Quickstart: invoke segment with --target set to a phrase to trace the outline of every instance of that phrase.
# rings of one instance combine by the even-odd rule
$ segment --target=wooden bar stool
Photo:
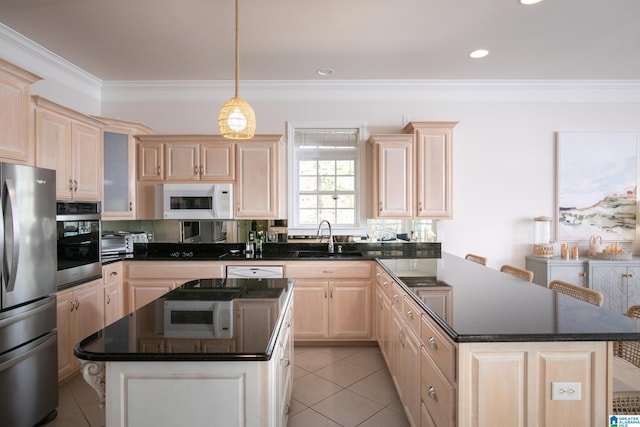
[[[594,290],[559,280],[555,280],[549,283],[549,289],[569,295],[576,298],[598,306],[602,306],[604,298],[602,293]]]

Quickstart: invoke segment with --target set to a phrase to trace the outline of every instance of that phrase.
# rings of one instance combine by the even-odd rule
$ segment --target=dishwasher
[[[231,265],[226,267],[226,278],[244,278],[267,279],[272,279],[283,278],[284,267],[276,265],[262,265],[258,266],[254,265]]]

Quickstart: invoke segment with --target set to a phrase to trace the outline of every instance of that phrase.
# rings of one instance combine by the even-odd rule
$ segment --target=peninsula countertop
[[[452,311],[445,319],[435,313],[418,295],[418,290],[428,292],[429,286],[413,287],[408,278],[403,281],[404,272],[394,271],[385,260],[379,261],[386,269],[413,298],[443,329],[455,342],[519,342],[564,341],[597,341],[640,340],[640,322],[607,309],[590,304],[567,295],[555,292],[545,287],[519,279],[491,268],[474,263],[454,255],[443,253],[441,258],[434,260],[434,276],[423,278],[440,285],[449,286]]]
[[[75,346],[74,353],[80,359],[94,361],[250,361],[270,360],[274,346],[285,315],[285,310],[292,298],[294,281],[290,279],[200,279],[188,282],[84,339]],[[214,336],[192,327],[176,328],[169,333],[167,311],[175,306],[174,314],[177,318],[175,324],[207,324],[214,328],[224,324],[227,330],[220,334],[218,330]],[[247,303],[268,315],[248,316],[241,322],[236,319],[235,310]],[[242,348],[235,342],[242,332],[251,332],[252,342],[250,348]],[[162,342],[161,353],[144,343]],[[227,308],[223,310],[212,308],[211,302]],[[168,348],[169,343],[173,345],[174,349]],[[203,350],[208,345],[212,350]],[[172,341],[166,343],[165,338]],[[264,327],[270,324],[274,327]]]

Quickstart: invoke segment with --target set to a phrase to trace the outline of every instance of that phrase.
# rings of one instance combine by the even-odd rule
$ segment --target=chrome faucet
[[[332,230],[331,226],[328,220],[321,220],[318,227],[317,234],[317,238],[321,240],[320,232],[322,227],[323,223],[326,223],[328,227],[329,231],[328,252],[330,253],[334,253],[334,244]]]

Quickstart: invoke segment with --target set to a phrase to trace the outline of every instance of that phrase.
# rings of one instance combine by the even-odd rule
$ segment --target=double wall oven
[[[57,285],[59,289],[98,278],[102,276],[101,255],[101,237],[100,202],[56,202],[57,239]]]

